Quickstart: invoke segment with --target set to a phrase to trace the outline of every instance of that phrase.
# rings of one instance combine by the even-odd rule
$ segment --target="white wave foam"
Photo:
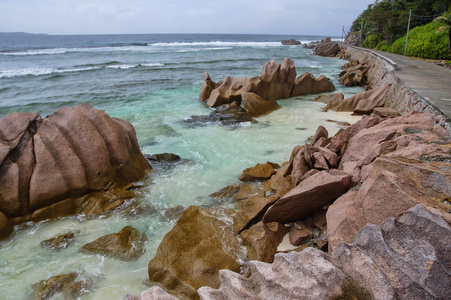
[[[0,53],[0,54],[5,55],[16,56],[20,56],[39,55],[48,55],[63,54],[67,52],[69,50],[66,48],[55,48],[51,49],[42,49],[30,50],[14,52],[4,52]]]
[[[76,72],[87,71],[91,70],[100,69],[99,67],[90,67],[86,68],[82,68],[66,69],[44,68],[27,68],[23,69],[9,70],[1,71],[0,74],[0,78],[6,78],[13,77],[26,76],[30,75],[37,76],[54,74],[65,73]]]
[[[148,67],[157,67],[164,66],[164,64],[162,63],[145,63],[140,65],[143,65],[141,66]]]
[[[208,46],[221,47],[273,47],[282,45],[280,42],[232,42],[216,41],[211,42],[181,42],[161,43],[157,43],[151,44],[151,46],[158,47],[196,47]]]

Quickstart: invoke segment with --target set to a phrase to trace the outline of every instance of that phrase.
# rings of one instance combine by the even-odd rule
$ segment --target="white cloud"
[[[354,19],[374,0],[324,0],[320,1],[302,0],[282,0],[265,2],[260,0],[231,0],[227,1],[187,0],[89,0],[0,0],[0,31],[21,31],[39,33],[61,34],[92,33],[262,33],[340,35],[342,26],[349,27]]]

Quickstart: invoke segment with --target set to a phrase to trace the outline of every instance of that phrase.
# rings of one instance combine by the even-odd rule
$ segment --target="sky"
[[[348,30],[353,22],[374,0],[221,0],[83,0],[0,0],[0,32],[20,32],[58,34],[110,34],[155,33],[234,33],[267,34],[319,35],[341,36],[343,26]]]

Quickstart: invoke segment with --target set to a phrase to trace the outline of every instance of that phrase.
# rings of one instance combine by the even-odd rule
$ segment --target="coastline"
[[[277,176],[278,175],[280,180],[280,177],[286,177],[286,176],[289,172],[287,169],[291,168],[286,166],[288,165],[283,165],[281,166],[273,166],[274,170],[275,171],[276,171],[275,175],[273,173],[272,175]],[[271,190],[277,190],[281,188],[281,185],[283,189],[284,187],[282,186],[286,184],[284,183],[280,185],[277,182],[276,184],[276,180],[273,180],[273,182],[269,184]],[[324,139],[323,139],[320,143],[318,138],[318,141],[315,137],[312,143],[312,144],[316,144],[317,141],[320,144],[316,145],[319,147],[323,147],[325,144],[323,143],[326,143]],[[264,196],[268,196],[266,192],[262,197],[266,198],[268,198]],[[328,137],[325,139],[330,138],[328,139],[332,139],[335,137]],[[240,199],[246,201],[246,199],[250,199],[248,198],[243,198],[245,199]],[[290,188],[286,188],[286,190],[291,189],[291,185]],[[294,164],[294,162],[292,162],[290,163]],[[317,228],[318,230],[322,228]],[[372,119],[369,120],[374,120],[374,118]],[[304,146],[307,147],[307,144]],[[296,153],[295,157],[297,155]],[[284,180],[280,181],[283,182],[283,181]],[[227,226],[227,221],[226,224]],[[282,232],[284,231],[283,229]],[[274,186],[273,184],[274,182]]]
[[[368,135],[387,135],[379,141],[371,141],[369,146],[360,145],[357,148],[367,147],[366,150],[371,152],[380,142],[385,140],[385,145],[376,153],[371,154],[372,158],[365,157],[356,164],[353,162],[346,166],[340,163],[340,169],[353,174],[350,182],[354,181],[354,186],[358,186],[357,190],[348,192],[349,193],[337,191],[333,185],[329,187],[323,186],[322,188],[337,192],[339,196],[333,196],[333,201],[329,202],[325,202],[312,210],[316,214],[307,213],[306,216],[312,217],[317,215],[320,208],[326,204],[327,216],[329,220],[329,212],[334,205],[339,207],[343,205],[342,203],[349,202],[350,197],[351,203],[359,198],[360,185],[364,185],[380,172],[390,165],[399,163],[397,160],[409,159],[411,160],[417,157],[418,145],[405,145],[395,136],[404,134],[403,139],[413,140],[418,138],[422,139],[426,145],[431,145],[430,149],[420,149],[422,159],[422,163],[429,161],[429,157],[436,157],[438,153],[443,154],[441,161],[445,166],[449,165],[448,159],[449,155],[446,151],[446,147],[449,143],[449,133],[450,127],[449,118],[428,101],[413,91],[400,80],[391,72],[394,68],[393,64],[382,58],[375,57],[371,54],[364,53],[347,48],[342,57],[351,59],[356,58],[369,61],[371,66],[368,72],[368,82],[370,87],[375,89],[388,85],[390,86],[387,96],[385,107],[395,108],[403,115],[397,118],[384,118],[374,115],[364,118],[355,126],[350,126],[345,132],[344,136],[349,135],[352,131],[352,137],[347,137],[347,142],[338,147],[334,144],[343,139],[343,133],[338,133],[331,139],[325,134],[319,128],[310,145],[307,142],[305,146],[296,147],[293,152],[289,162],[285,163],[281,166],[275,166],[269,175],[263,176],[266,180],[263,185],[270,186],[269,190],[263,188],[266,192],[261,194],[257,191],[257,196],[251,193],[242,199],[240,204],[237,209],[238,211],[233,218],[234,222],[234,230],[235,234],[242,232],[241,236],[244,240],[244,243],[248,249],[248,257],[251,261],[251,278],[249,279],[241,272],[242,275],[228,271],[220,271],[221,287],[216,286],[212,288],[207,287],[203,287],[198,290],[201,299],[220,299],[229,297],[232,295],[237,295],[238,291],[253,294],[252,288],[248,284],[254,284],[265,285],[261,280],[260,270],[255,269],[256,263],[254,260],[261,261],[271,264],[274,257],[282,259],[282,255],[290,255],[296,253],[305,256],[312,255],[315,256],[313,250],[307,250],[303,251],[306,247],[302,246],[298,248],[294,248],[280,252],[277,249],[283,238],[288,236],[288,231],[290,231],[290,240],[291,238],[291,232],[287,227],[295,218],[286,217],[287,210],[280,213],[270,213],[281,199],[286,199],[292,197],[296,197],[294,190],[298,189],[297,182],[290,187],[284,178],[293,178],[293,173],[296,166],[296,157],[300,156],[302,160],[305,155],[309,150],[308,149],[314,145],[320,148],[325,147],[329,149],[334,146],[340,154],[339,148],[341,147],[341,160],[350,151],[348,147],[352,148],[353,143],[359,143],[359,134],[362,134],[361,139],[366,140]],[[413,208],[415,203],[423,203],[431,212],[436,213],[445,219],[449,230],[449,224],[451,220],[449,204],[435,204],[429,200],[423,202],[416,199],[414,202],[394,208],[393,211],[386,211],[374,219],[373,224],[380,224],[387,217],[395,217],[409,208]],[[351,230],[354,233],[350,236],[349,228],[340,229],[341,223],[331,228],[330,224],[327,232],[327,224],[319,226],[315,229],[322,232],[315,233],[317,239],[323,234],[323,230],[327,234],[331,232],[335,234],[334,230],[342,231],[341,234],[347,235],[347,242],[350,243],[355,233],[366,224],[361,223],[358,227]],[[136,298],[132,295],[128,295],[123,299],[151,299],[156,295],[164,295],[171,299],[176,299],[166,293],[158,287],[154,287],[141,294],[141,298]],[[316,167],[321,171],[316,171],[311,174],[303,172],[303,177],[300,179],[301,183],[306,182],[320,173],[326,173],[344,177],[346,175],[341,173],[336,173],[329,171],[324,171],[323,167]],[[359,286],[353,287],[359,290],[365,290],[366,295],[370,294],[374,296],[376,292],[372,288],[378,288],[369,286],[364,282],[360,282]],[[332,255],[332,251],[337,247],[338,242],[329,238],[329,250],[323,248],[323,251]],[[262,253],[256,255],[254,251],[262,251],[266,248],[271,248],[275,250],[266,250],[273,253],[268,256]],[[445,146],[439,150],[435,148],[435,143],[434,139],[439,139],[442,141],[436,142]],[[399,173],[402,181],[405,175],[401,170],[395,168],[391,172]],[[243,233],[255,229],[250,238],[242,235]],[[231,283],[227,276],[239,278],[238,282]],[[275,278],[284,282],[284,275],[279,273]],[[253,173],[253,167],[243,171],[243,177],[246,173]],[[393,152],[397,153],[396,148],[397,144],[399,154],[395,154],[385,157],[387,153]],[[285,223],[285,226],[281,225],[265,227],[278,222]],[[268,239],[273,240],[274,233],[278,237],[276,242],[273,241],[268,244]],[[183,299],[188,294],[178,294],[180,291],[174,293]],[[447,186],[451,179],[450,174],[446,174]],[[255,168],[259,169],[258,174],[264,165],[257,164]],[[323,247],[316,240],[315,245],[316,249]],[[424,131],[431,131],[425,135],[415,135]],[[347,213],[356,214],[356,212],[345,208]],[[384,195],[384,191],[378,191],[377,193]],[[244,281],[244,286],[240,286],[240,281]],[[194,294],[187,298],[197,298]],[[329,288],[314,287],[320,290]],[[306,245],[307,249],[312,249],[310,245]],[[252,282],[252,278],[258,278],[256,281]],[[350,222],[346,218],[341,221]],[[251,250],[253,258],[249,257],[250,253]],[[391,133],[385,133],[388,128]],[[332,204],[336,198],[337,204]],[[151,274],[150,268],[151,264],[149,264],[149,274]],[[409,149],[404,152],[403,147]],[[413,129],[417,126],[422,129]],[[409,150],[415,152],[414,156]],[[358,174],[354,173],[358,168]],[[231,196],[236,195],[232,191]],[[314,259],[314,257],[310,256],[309,259]],[[237,221],[240,227],[237,228]],[[267,291],[270,295],[273,292]],[[429,126],[426,130],[424,126]],[[332,248],[330,243],[334,243]],[[293,224],[290,229],[293,230]],[[163,279],[164,282],[169,279]],[[269,161],[267,164],[272,165]],[[294,209],[292,206],[289,210]],[[332,211],[337,210],[335,207]],[[424,140],[430,138],[429,141]],[[383,162],[386,158],[387,162]],[[378,197],[386,197],[379,195]],[[278,216],[282,216],[280,220]],[[443,260],[442,256],[442,262],[446,264]],[[324,138],[321,141],[320,137]],[[383,167],[378,166],[383,164]],[[349,189],[346,186],[345,190]],[[432,117],[430,120],[428,116]],[[328,170],[330,168],[324,167]],[[315,169],[316,166],[310,171]]]
[[[402,114],[406,114],[414,111],[427,113],[433,116],[441,126],[443,126],[451,136],[451,119],[435,105],[430,101],[419,94],[410,87],[394,73],[398,66],[390,59],[368,49],[363,49],[352,46],[348,46],[342,57],[345,59],[356,59],[360,61],[368,61],[371,66],[368,72],[368,77],[369,87],[376,88],[386,85],[390,85],[387,95],[387,106],[396,109]],[[346,45],[342,44],[343,48]]]

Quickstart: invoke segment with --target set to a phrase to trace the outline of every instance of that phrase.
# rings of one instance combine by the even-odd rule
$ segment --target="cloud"
[[[373,1],[369,0],[324,0],[320,1],[302,0],[281,0],[264,2],[260,0],[230,0],[226,1],[188,0],[89,0],[0,0],[0,31],[21,31],[37,33],[63,34],[114,33],[264,33],[299,34],[340,35],[342,26],[349,27],[354,19]]]

